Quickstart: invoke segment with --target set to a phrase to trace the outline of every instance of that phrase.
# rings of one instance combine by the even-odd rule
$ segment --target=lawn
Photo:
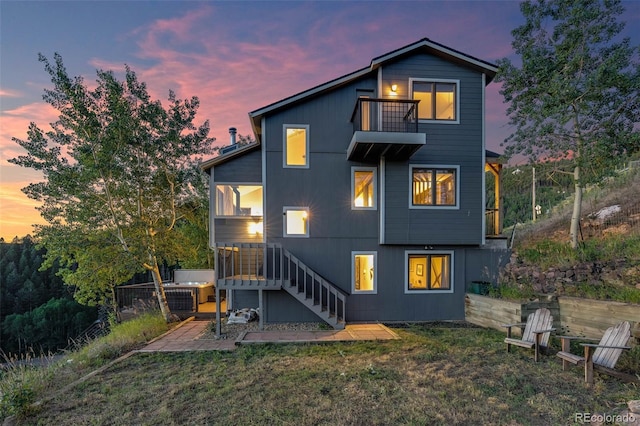
[[[21,419],[18,424],[65,425],[190,425],[211,424],[234,425],[484,425],[556,425],[579,424],[582,413],[614,415],[625,409],[628,401],[640,397],[640,386],[597,374],[595,385],[589,388],[584,382],[579,367],[563,372],[558,358],[549,354],[534,364],[532,352],[518,348],[507,354],[502,332],[463,324],[437,323],[391,327],[402,340],[308,345],[246,345],[231,353],[211,352],[136,354],[110,367],[63,394],[51,393],[52,398]]]

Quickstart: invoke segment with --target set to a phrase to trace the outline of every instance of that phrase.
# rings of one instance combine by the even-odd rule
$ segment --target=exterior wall
[[[264,233],[266,241],[280,244],[311,268],[349,295],[346,322],[389,321],[464,320],[464,297],[467,283],[482,276],[481,266],[488,256],[482,248],[484,215],[483,86],[482,74],[428,55],[418,54],[385,65],[378,75],[382,78],[369,77],[335,88],[329,92],[269,113],[263,121],[261,149],[266,169],[264,173]],[[409,78],[459,79],[459,124],[421,123],[418,130],[427,134],[427,144],[408,161],[369,164],[347,161],[346,154],[354,129],[350,122],[359,90],[384,90],[392,84],[399,84],[399,99],[407,98]],[[409,209],[411,185],[409,172],[411,164],[458,166],[458,209]],[[451,292],[406,294],[406,251],[427,250],[453,252],[453,280]],[[351,210],[351,168],[355,166],[378,167],[378,201],[376,210]],[[284,291],[264,291],[265,319],[269,322],[318,320],[315,316]],[[309,168],[283,168],[283,129],[284,125],[309,125]],[[353,251],[370,251],[377,253],[377,291],[373,294],[360,294],[352,292],[352,255]],[[260,169],[252,152],[248,159],[240,158],[223,165],[226,170],[215,170],[217,182],[227,178],[242,182],[263,180],[255,171]],[[283,238],[283,206],[309,208],[309,238]],[[225,223],[216,223],[216,241],[245,241],[240,224],[236,230],[228,219]],[[242,303],[257,303],[257,292],[236,291],[233,308],[247,307]],[[380,244],[381,217],[384,218],[384,244]],[[385,183],[384,192],[379,185],[383,179]]]
[[[426,132],[427,142],[407,163],[386,163],[386,175],[385,244],[451,244],[478,245],[482,243],[484,214],[483,197],[485,190],[483,183],[484,168],[483,157],[483,86],[481,74],[430,55],[422,54],[400,60],[385,66],[382,71],[382,87],[398,84],[398,97],[405,98],[410,94],[409,78],[447,79],[459,81],[459,123],[419,123],[419,132]],[[409,209],[411,184],[409,168],[411,164],[459,166],[459,208]]]

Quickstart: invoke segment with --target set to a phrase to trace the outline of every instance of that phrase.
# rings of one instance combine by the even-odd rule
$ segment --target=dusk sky
[[[225,145],[229,142],[228,127],[237,127],[239,134],[252,136],[248,112],[369,65],[372,58],[425,38],[489,62],[505,57],[513,57],[511,31],[523,22],[518,3],[514,1],[310,2],[280,1],[249,2],[245,1],[209,2],[205,1],[12,1],[0,0],[0,236],[8,240],[33,232],[31,224],[42,222],[33,202],[19,189],[42,178],[37,173],[8,163],[9,159],[25,153],[10,137],[24,139],[30,122],[36,122],[45,132],[57,117],[56,111],[42,101],[43,89],[52,87],[49,77],[37,59],[38,52],[51,59],[56,51],[61,54],[68,72],[72,76],[82,75],[89,85],[96,81],[96,69],[112,70],[122,77],[125,63],[133,69],[155,99],[166,100],[170,88],[181,98],[199,97],[201,102],[196,125],[208,119],[217,145]],[[500,142],[510,133],[498,84],[489,84],[486,97],[487,117],[486,139],[488,149],[501,152]],[[640,44],[640,1],[623,2],[627,12],[622,18],[627,24],[623,35],[631,37],[634,45]]]

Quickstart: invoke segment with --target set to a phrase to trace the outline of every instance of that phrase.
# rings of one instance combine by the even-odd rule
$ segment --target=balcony
[[[347,159],[351,161],[378,162],[381,157],[391,161],[403,161],[409,158],[426,143],[426,134],[418,132],[418,100],[402,100],[365,98],[361,97],[357,100],[351,118],[354,128],[354,133],[347,151]]]

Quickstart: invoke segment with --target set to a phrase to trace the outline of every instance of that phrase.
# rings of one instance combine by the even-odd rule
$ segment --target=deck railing
[[[418,100],[406,100],[363,98],[362,97],[357,100],[352,114],[351,121],[354,125],[354,131],[376,131],[387,132],[418,133]]]
[[[273,290],[281,288],[285,290],[330,324],[336,326],[344,323],[346,312],[346,294],[285,249],[280,244],[240,243],[216,243],[218,253],[217,274],[217,287],[228,289],[262,289]]]
[[[500,213],[499,209],[486,209],[485,212],[485,236],[497,236],[501,235],[502,231],[500,224]]]

